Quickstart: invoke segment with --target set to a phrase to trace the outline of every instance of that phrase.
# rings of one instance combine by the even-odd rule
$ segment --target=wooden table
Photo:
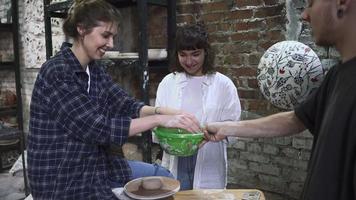
[[[167,199],[176,200],[265,200],[264,194],[259,190],[251,189],[228,189],[224,190],[218,189],[202,189],[198,190],[192,190],[180,191],[176,193],[173,197]],[[260,198],[247,198],[251,194],[255,193],[255,192],[260,194]]]

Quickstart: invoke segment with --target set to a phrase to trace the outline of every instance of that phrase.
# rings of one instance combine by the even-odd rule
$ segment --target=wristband
[[[154,112],[154,114],[161,114],[158,109],[161,107],[155,107]]]

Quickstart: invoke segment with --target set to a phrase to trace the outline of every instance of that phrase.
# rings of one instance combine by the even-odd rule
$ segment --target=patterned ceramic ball
[[[257,80],[261,91],[265,98],[269,100],[274,105],[283,109],[293,109],[293,107],[305,100],[309,94],[315,90],[321,83],[324,77],[325,72],[317,55],[311,48],[302,43],[295,41],[282,41],[284,42],[279,42],[270,47],[263,55],[258,66]]]

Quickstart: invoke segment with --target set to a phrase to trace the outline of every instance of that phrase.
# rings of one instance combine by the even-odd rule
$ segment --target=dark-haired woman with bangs
[[[176,65],[172,67],[172,73],[168,74],[160,83],[157,91],[156,106],[166,106],[185,111],[190,113],[196,117],[202,126],[209,122],[214,122],[239,119],[241,110],[237,90],[232,81],[224,75],[214,70],[214,54],[209,44],[207,32],[202,24],[190,24],[178,27],[176,35]],[[185,157],[179,157],[163,153],[162,165],[168,168],[181,183],[181,190],[197,189],[204,188],[222,189],[226,187],[227,164],[226,145],[226,141],[222,141],[217,143],[209,142],[202,146],[196,155]]]

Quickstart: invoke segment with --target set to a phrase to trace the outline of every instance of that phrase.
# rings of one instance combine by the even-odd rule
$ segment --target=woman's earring
[[[337,16],[338,18],[342,18],[344,14],[344,13],[342,9],[338,9],[337,12]]]

